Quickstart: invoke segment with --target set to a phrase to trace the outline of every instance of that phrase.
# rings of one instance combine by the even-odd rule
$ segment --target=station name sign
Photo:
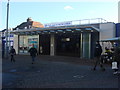
[[[69,22],[64,22],[54,23],[44,24],[44,27],[52,27],[65,26],[72,25],[72,21],[67,21]]]

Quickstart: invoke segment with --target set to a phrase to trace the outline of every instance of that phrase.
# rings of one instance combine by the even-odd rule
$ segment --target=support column
[[[50,56],[54,56],[55,54],[55,38],[54,34],[51,34],[50,41]]]
[[[0,32],[0,89],[2,90],[2,37]]]
[[[18,50],[18,55],[20,51],[19,52],[20,48],[19,50],[20,44],[20,35],[18,35],[18,48],[17,46]]]
[[[91,57],[91,33],[89,33],[89,60]]]
[[[16,54],[20,53],[19,52],[19,35],[14,35],[14,41],[13,39],[14,43],[14,47],[16,51]]]
[[[83,58],[83,33],[81,33],[80,46],[80,58]]]

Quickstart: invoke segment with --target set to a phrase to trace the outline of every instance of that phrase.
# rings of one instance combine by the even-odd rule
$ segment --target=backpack
[[[29,51],[31,56],[36,56],[37,51],[36,48],[31,48]]]
[[[11,55],[15,55],[15,49],[11,49],[10,52]]]

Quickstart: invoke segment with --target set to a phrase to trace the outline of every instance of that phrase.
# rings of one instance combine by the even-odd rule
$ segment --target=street
[[[30,56],[26,55],[18,55],[15,57],[16,61],[17,62],[10,62],[10,58],[9,60],[3,60],[3,66],[2,64],[3,69],[2,73],[3,79],[2,83],[3,88],[118,88],[118,81],[119,75],[113,75],[113,72],[110,65],[105,64],[106,71],[102,71],[99,66],[98,66],[96,71],[91,70],[94,64],[93,61],[87,60],[82,60],[79,58],[73,57],[55,56],[54,57],[50,56],[38,56],[36,59],[36,60],[35,64],[31,64],[31,60]]]

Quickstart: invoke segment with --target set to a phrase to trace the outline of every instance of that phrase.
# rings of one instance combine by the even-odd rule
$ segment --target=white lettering
[[[63,26],[72,25],[72,21],[68,22],[66,22],[54,23],[48,24],[44,24],[44,27],[52,27]]]

